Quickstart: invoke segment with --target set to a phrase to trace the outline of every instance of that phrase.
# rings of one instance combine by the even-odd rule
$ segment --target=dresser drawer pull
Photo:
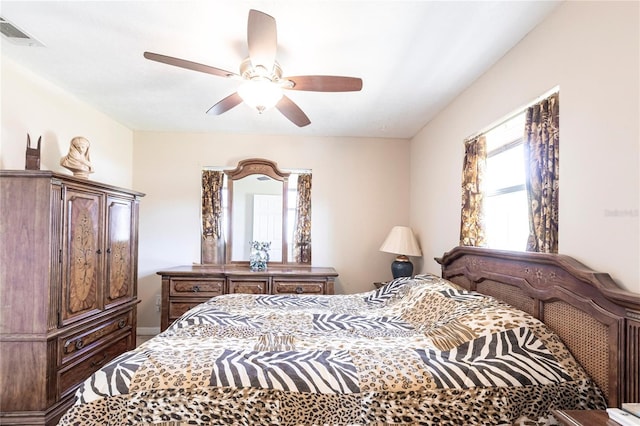
[[[127,323],[126,319],[120,319],[118,322],[118,327],[119,329],[123,329],[127,324]]]
[[[200,287],[196,285],[196,287],[195,285],[192,289],[193,292],[198,292],[200,291]]]
[[[105,352],[102,359],[98,361],[93,361],[91,362],[91,366],[94,367],[102,365],[106,360],[108,356],[108,354],[109,353]]]
[[[81,339],[77,339],[75,343],[75,348],[79,350],[83,348],[85,344],[84,343]]]
[[[298,286],[295,290],[296,294],[300,294],[304,293],[304,289],[302,287]]]

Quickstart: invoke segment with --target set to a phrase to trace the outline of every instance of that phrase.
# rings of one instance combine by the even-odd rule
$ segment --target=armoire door
[[[133,292],[134,286],[133,279],[135,266],[133,261],[135,248],[133,244],[134,240],[134,211],[132,199],[109,196],[107,198],[106,263],[105,307],[131,300],[134,296]]]
[[[104,197],[100,194],[73,187],[66,187],[64,193],[65,204],[63,214],[64,221],[63,230],[62,285],[62,300],[60,317],[62,325],[81,319],[102,309],[102,236],[104,220],[103,215],[103,207]]]

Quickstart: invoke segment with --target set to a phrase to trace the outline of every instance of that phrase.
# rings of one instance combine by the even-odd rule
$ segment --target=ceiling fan
[[[253,9],[249,11],[247,34],[249,57],[241,61],[239,74],[214,67],[186,60],[150,52],[144,52],[144,57],[150,60],[209,74],[244,81],[237,91],[221,100],[208,110],[207,114],[219,115],[235,107],[243,101],[261,112],[274,106],[289,120],[300,127],[310,124],[310,120],[300,107],[284,94],[282,89],[321,92],[339,92],[358,91],[362,89],[362,79],[353,77],[314,75],[282,77],[282,69],[275,59],[277,47],[277,32],[275,19],[269,15]]]

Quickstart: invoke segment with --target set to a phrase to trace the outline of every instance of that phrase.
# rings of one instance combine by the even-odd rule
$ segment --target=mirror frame
[[[227,195],[228,199],[227,204],[226,213],[228,228],[226,234],[227,238],[226,243],[226,264],[249,264],[248,260],[232,260],[233,222],[232,210],[233,202],[233,182],[248,176],[256,174],[265,175],[275,180],[282,182],[282,261],[278,262],[274,261],[268,263],[277,264],[287,264],[289,257],[287,239],[287,232],[288,228],[287,217],[288,182],[290,173],[282,171],[278,168],[276,163],[269,160],[258,158],[250,158],[239,162],[236,168],[225,172],[227,176]]]

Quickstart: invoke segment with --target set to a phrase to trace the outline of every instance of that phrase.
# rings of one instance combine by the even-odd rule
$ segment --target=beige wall
[[[312,237],[314,266],[334,266],[340,275],[336,284],[336,293],[352,293],[371,290],[373,282],[391,278],[390,265],[395,256],[377,251],[389,230],[395,224],[408,224],[409,140],[378,139],[202,134],[135,132],[134,137],[134,183],[137,190],[148,193],[141,203],[139,261],[139,294],[142,300],[138,310],[140,327],[156,327],[160,324],[154,301],[160,290],[160,279],[155,272],[174,266],[200,261],[200,177],[203,166],[235,166],[239,160],[255,157],[271,159],[283,168],[299,168],[312,169]]]
[[[640,89],[639,2],[565,2],[544,22],[445,109],[411,141],[411,224],[419,233],[426,259],[438,256],[458,243],[460,208],[459,194],[463,151],[463,139],[516,110],[555,86],[560,86],[560,204],[559,251],[573,257],[594,269],[610,273],[623,287],[640,293],[640,227],[639,223],[640,167]],[[426,262],[424,270],[435,272],[439,270],[435,262]]]
[[[95,171],[91,176],[92,180],[100,181],[119,186],[128,187],[132,186],[133,150],[133,132],[44,79],[7,58],[2,55],[0,81],[2,94],[1,103],[0,169],[24,169],[27,134],[31,137],[32,147],[36,146],[37,139],[42,135],[41,154],[41,169],[68,174],[72,173],[59,164],[61,157],[68,153],[70,140],[76,136],[84,136],[91,142],[90,155]]]

